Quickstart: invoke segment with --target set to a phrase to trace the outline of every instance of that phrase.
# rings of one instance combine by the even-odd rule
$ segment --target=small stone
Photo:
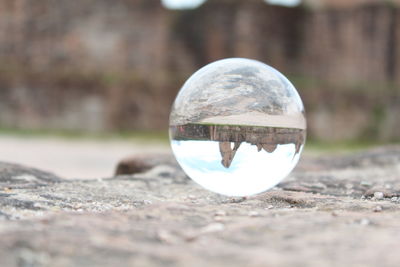
[[[225,217],[223,216],[214,216],[214,221],[219,222],[223,222],[225,219]]]
[[[375,207],[373,211],[376,212],[381,212],[382,210],[382,206],[379,205]]]
[[[143,204],[146,205],[151,205],[152,203],[152,201],[148,200],[143,200]]]
[[[398,197],[393,197],[392,196],[391,201],[394,202],[398,201]]]
[[[223,222],[225,217],[221,216],[214,216],[214,221],[219,222]]]
[[[360,184],[362,186],[369,187],[373,184],[371,182],[367,181],[361,181]]]
[[[345,185],[346,189],[352,189],[353,188],[353,184],[348,183],[348,184]]]
[[[230,199],[230,203],[240,203],[245,201],[249,198],[245,197],[239,197],[235,198],[232,198]]]
[[[370,220],[369,220],[365,218],[361,219],[359,223],[361,224],[359,225],[369,225],[370,224]]]
[[[159,241],[169,244],[174,244],[178,243],[179,239],[178,241],[177,237],[170,232],[166,230],[160,229],[156,234]]]
[[[384,195],[383,192],[375,192],[374,194],[374,198],[377,200],[381,200],[384,199]]]
[[[125,158],[120,161],[116,167],[115,176],[120,175],[128,175],[145,172],[159,165],[164,164],[168,165],[172,162],[170,155],[161,153],[155,153],[151,154],[134,155]]]
[[[222,210],[217,210],[219,211],[216,211],[214,215],[217,216],[226,216],[227,215],[226,211]]]
[[[259,217],[260,215],[260,213],[256,211],[250,211],[248,214],[248,216],[253,217]]]
[[[218,232],[223,231],[225,229],[225,225],[221,223],[212,223],[202,228],[201,231],[202,234]]]
[[[335,217],[339,216],[339,215],[338,211],[334,211],[330,214]]]
[[[223,231],[225,228],[224,224],[216,222],[217,223],[212,223],[204,227],[199,230],[190,231],[186,231],[182,233],[181,234],[183,238],[186,242],[192,242],[199,239],[200,237],[208,234],[212,234],[218,232]]]
[[[273,209],[275,207],[272,205],[270,205],[265,208],[266,209]]]

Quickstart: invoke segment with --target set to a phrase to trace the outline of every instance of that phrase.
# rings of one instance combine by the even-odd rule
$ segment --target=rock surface
[[[63,180],[51,174],[16,165],[0,163],[0,266],[225,266],[397,266],[400,259],[398,252],[400,236],[400,147],[386,147],[351,155],[304,157],[295,172],[275,189],[253,197],[237,199],[219,196],[202,189],[186,178],[184,173],[170,159],[162,160],[147,172],[95,180]]]

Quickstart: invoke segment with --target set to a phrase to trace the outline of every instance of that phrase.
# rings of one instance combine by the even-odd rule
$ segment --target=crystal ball
[[[227,196],[248,196],[263,192],[275,186],[287,176],[297,164],[305,142],[306,134],[306,122],[303,104],[298,92],[288,79],[278,71],[270,66],[255,60],[240,58],[230,58],[217,61],[205,66],[193,74],[186,82],[180,90],[175,100],[171,111],[169,132],[172,150],[179,164],[188,176],[197,183],[208,190]]]

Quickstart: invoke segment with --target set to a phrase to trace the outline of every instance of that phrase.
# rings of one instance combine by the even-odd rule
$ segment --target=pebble
[[[245,201],[249,198],[245,197],[241,197],[237,198],[234,198],[230,199],[230,203],[240,203]]]
[[[377,200],[381,200],[384,199],[384,195],[383,192],[375,192],[374,194],[374,198]]]
[[[375,207],[373,211],[376,212],[381,212],[382,210],[382,206],[379,205]]]
[[[157,237],[160,241],[165,243],[172,244],[178,243],[178,240],[176,236],[175,236],[170,232],[166,230],[162,229],[161,229],[156,233]]]
[[[256,211],[250,211],[248,214],[248,216],[252,217],[256,217],[260,216],[260,213]]]
[[[217,210],[219,211],[216,211],[214,215],[217,216],[226,216],[227,215],[226,211],[222,210]]]
[[[360,220],[360,225],[369,225],[370,224],[370,220],[369,220],[365,218],[364,218]]]
[[[331,214],[332,216],[337,217],[339,215],[338,211],[333,211]]]
[[[193,232],[185,234],[185,240],[189,242],[191,242],[199,238],[201,235],[219,232],[225,230],[225,226],[223,223],[215,222],[216,223],[211,223],[203,227],[198,231]]]
[[[217,222],[221,222],[225,221],[225,217],[223,216],[214,216],[214,221]]]
[[[353,188],[353,184],[348,183],[348,184],[345,185],[346,189],[352,189]]]
[[[360,184],[362,186],[370,187],[372,185],[371,182],[365,181],[361,181]]]
[[[393,197],[392,196],[391,201],[394,202],[398,201],[398,197]]]
[[[202,234],[209,233],[219,232],[224,230],[225,229],[225,225],[221,223],[212,223],[202,228],[201,231]]]

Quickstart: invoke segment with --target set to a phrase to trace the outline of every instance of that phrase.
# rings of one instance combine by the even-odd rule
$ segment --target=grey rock
[[[375,192],[382,192],[387,198],[400,196],[400,185],[399,181],[400,175],[400,146],[389,146],[369,150],[350,155],[330,155],[314,157],[303,157],[300,161],[299,165],[294,173],[277,186],[285,190],[307,192],[325,194],[336,196],[347,196],[351,186],[351,197],[358,197],[365,196],[369,198],[373,197]]]
[[[23,166],[16,164],[0,162],[0,188],[34,188],[40,186],[44,186],[61,181],[61,179],[55,175],[51,173],[42,171],[37,169]]]
[[[142,155],[135,155],[127,157],[123,159],[118,163],[116,168],[115,175],[121,175],[141,173],[149,170],[158,165],[164,164],[169,165],[176,165],[177,163],[171,154],[146,154]]]
[[[380,200],[384,199],[384,193],[382,192],[378,192],[380,191],[374,193],[374,198],[378,200]]]

